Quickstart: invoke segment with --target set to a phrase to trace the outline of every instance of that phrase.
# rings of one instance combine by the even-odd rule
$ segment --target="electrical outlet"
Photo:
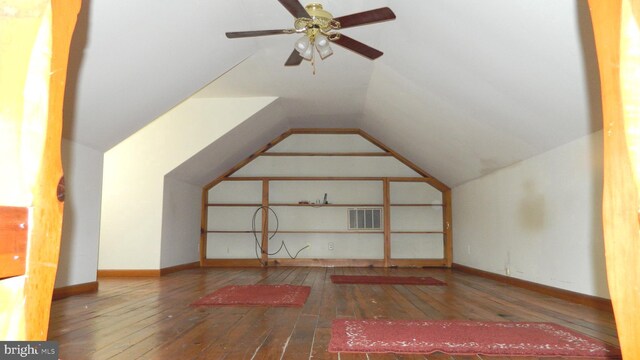
[[[333,242],[329,242],[328,245],[328,249],[329,251],[333,251],[334,249],[334,244]]]
[[[471,245],[468,245],[467,248],[467,252],[470,256],[471,252]]]

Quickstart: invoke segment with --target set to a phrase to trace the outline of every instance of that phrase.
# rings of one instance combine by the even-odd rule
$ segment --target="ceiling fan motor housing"
[[[323,8],[322,4],[316,3],[310,3],[305,6],[305,9],[311,18],[297,18],[294,25],[296,29],[306,31],[308,36],[313,37],[319,32],[326,33],[339,27],[336,21],[333,21],[333,15],[325,10]]]
[[[331,14],[325,10],[323,8],[322,4],[316,3],[310,3],[304,7],[306,10],[312,18],[322,18],[327,20],[325,21],[329,21],[333,19],[333,18],[332,14]]]

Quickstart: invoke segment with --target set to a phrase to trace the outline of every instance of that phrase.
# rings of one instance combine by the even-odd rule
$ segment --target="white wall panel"
[[[208,201],[211,203],[256,203],[260,204],[262,201],[262,181],[223,181],[218,184],[209,190],[208,195]]]
[[[208,222],[207,224],[208,230],[243,231],[247,231],[252,229],[252,222],[255,214],[259,207],[226,207],[210,206],[207,216]],[[259,210],[255,217],[255,223],[256,229],[260,230],[262,221],[262,211]]]
[[[277,234],[274,238],[270,240],[270,252],[277,250],[283,240],[292,255],[308,244],[312,246],[301,251],[297,258],[347,259],[382,259],[384,256],[384,243],[382,234],[360,234]],[[283,249],[279,254],[271,256],[273,258],[287,258],[289,257]],[[331,243],[333,250],[330,250]]]
[[[214,99],[206,98],[190,99],[177,106],[106,152],[104,158],[101,212],[99,269],[158,269],[161,265],[161,248],[164,178],[166,174],[274,101],[275,97],[265,98],[234,98]]]
[[[438,190],[427,183],[407,182],[390,182],[390,200],[392,204],[415,204],[419,203],[426,204],[442,204],[442,193]]]
[[[594,296],[608,297],[601,218],[602,174],[602,132],[597,132],[542,154],[467,183],[453,189],[454,262],[487,271]]]
[[[359,135],[355,134],[295,134],[288,137],[273,147],[267,152],[313,152],[320,153],[343,152],[384,152],[383,150]]]
[[[209,233],[207,236],[207,250],[206,257],[212,259],[252,259],[256,258],[256,243],[253,234],[227,234]],[[261,233],[259,231],[256,235],[259,242],[261,238]],[[258,254],[261,252],[258,249]]]
[[[443,234],[391,234],[391,258],[396,259],[442,259],[444,252]]]
[[[277,215],[279,223],[279,230],[323,230],[348,231],[348,220],[347,207],[318,207],[280,206],[271,206]],[[275,223],[270,217],[269,230],[275,230]]]
[[[196,262],[199,258],[199,250],[201,203],[202,188],[167,176],[164,184],[161,244],[161,268],[169,267]]]
[[[382,204],[382,181],[274,181],[270,181],[269,199],[271,203],[297,203],[300,201],[307,201],[314,202],[318,200],[322,201],[325,193],[327,194],[328,202],[332,204]]]
[[[443,231],[443,212],[441,206],[404,206],[400,207],[396,206],[391,206],[391,231]]]
[[[382,177],[421,177],[415,172],[392,157],[346,157],[324,156],[303,157],[295,156],[263,156],[257,158],[233,174],[232,177],[245,176],[334,176],[350,176],[357,177],[361,176]]]

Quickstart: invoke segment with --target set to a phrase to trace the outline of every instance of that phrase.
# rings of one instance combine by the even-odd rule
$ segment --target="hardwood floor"
[[[327,352],[332,320],[336,318],[421,319],[463,319],[493,321],[542,321],[556,323],[618,346],[613,314],[453,270],[437,269],[310,268],[228,269],[208,269],[187,270],[157,278],[103,278],[98,293],[77,296],[53,301],[48,339],[59,342],[61,359],[347,359],[509,359],[504,357],[429,355],[361,354],[336,354]],[[311,285],[311,293],[303,308],[279,307],[189,307],[190,303],[223,286],[230,284],[279,284]],[[330,274],[430,276],[447,282],[447,286],[384,285],[337,285],[331,283]],[[518,360],[529,360],[537,358],[517,357]]]

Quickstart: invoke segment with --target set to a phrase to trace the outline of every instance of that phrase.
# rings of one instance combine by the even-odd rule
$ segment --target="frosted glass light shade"
[[[311,60],[313,57],[313,47],[311,46],[302,52],[299,52],[302,57],[307,60]]]
[[[309,46],[310,48],[310,42],[309,38],[305,35],[304,35],[295,42],[295,47],[298,52],[304,52]]]
[[[330,42],[325,35],[318,34],[315,39],[315,45],[321,58],[324,59],[329,56],[333,54],[333,52],[330,45]]]
[[[321,34],[317,34],[315,38],[315,43],[318,48],[322,48],[329,47],[329,41],[326,36],[325,36]]]
[[[333,54],[333,52],[330,46],[327,46],[323,48],[318,48],[318,52],[321,58],[324,59],[329,56]]]
[[[306,35],[304,35],[295,42],[295,48],[304,59],[309,60],[313,57],[313,47],[309,39]]]

